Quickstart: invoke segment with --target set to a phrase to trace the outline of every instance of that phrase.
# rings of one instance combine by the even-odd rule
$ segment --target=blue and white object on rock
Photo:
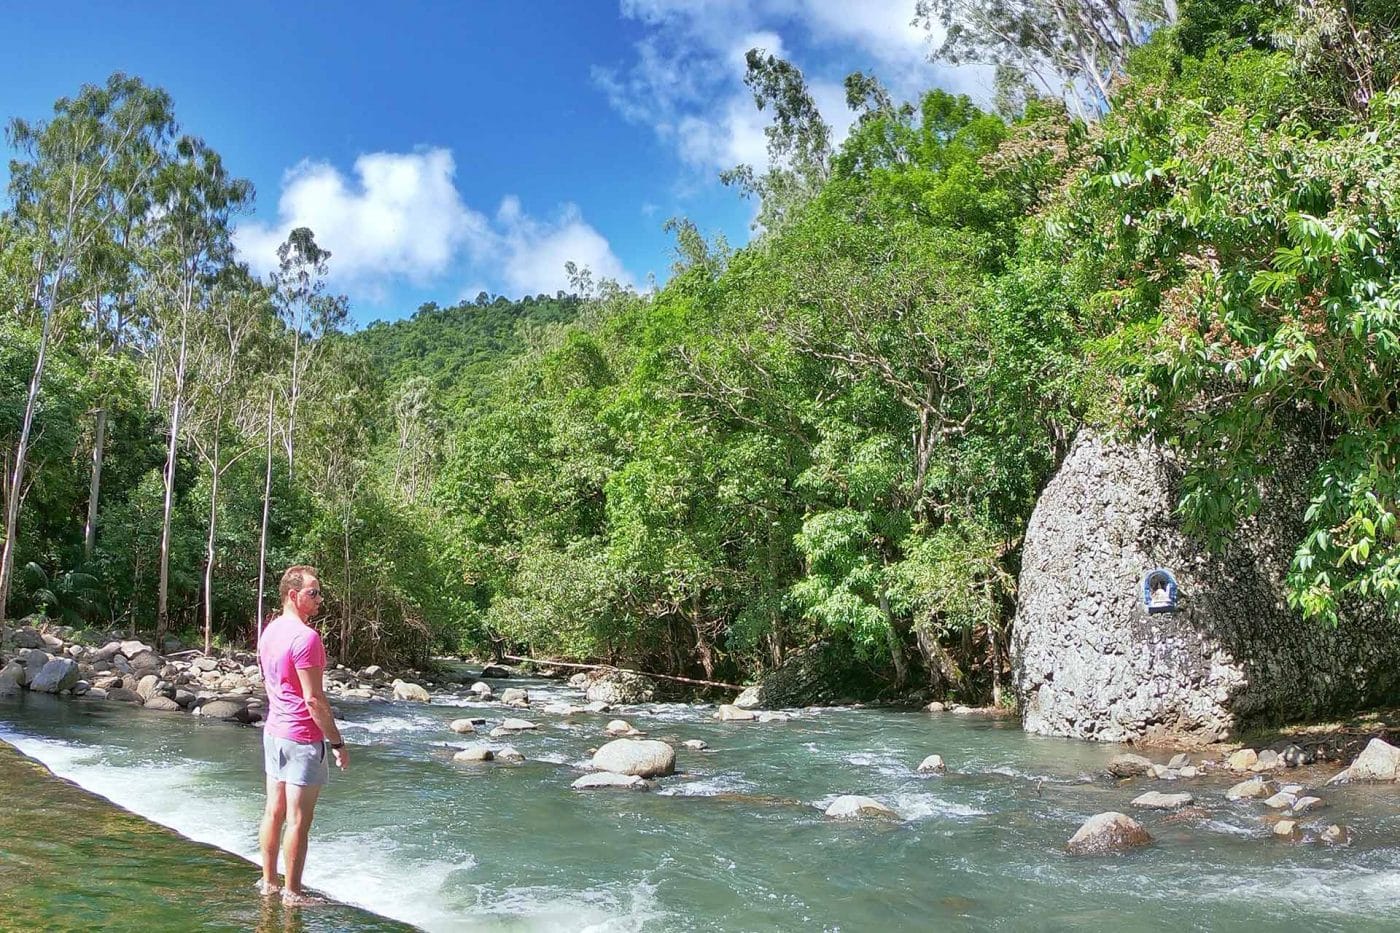
[[[1175,611],[1177,607],[1178,585],[1170,571],[1164,568],[1158,568],[1146,574],[1142,580],[1142,596],[1144,607],[1149,614]]]

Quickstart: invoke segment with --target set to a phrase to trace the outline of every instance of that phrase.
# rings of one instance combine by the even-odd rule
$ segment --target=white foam
[[[405,849],[392,837],[393,827],[370,833],[338,833],[318,827],[313,857],[307,861],[305,883],[339,900],[432,931],[456,931],[495,927],[503,917],[525,922],[523,929],[545,931],[589,929],[599,931],[634,931],[660,915],[652,893],[643,886],[623,903],[605,893],[511,889],[500,893],[481,891],[477,904],[450,903],[442,888],[451,874],[476,868],[476,856],[466,852],[456,858],[424,858]],[[1,732],[0,736],[56,773],[136,814],[173,829],[194,840],[216,846],[255,863],[258,859],[257,829],[263,805],[261,790],[242,791],[221,781],[222,770],[209,763],[180,759],[134,764],[113,763],[100,748]],[[580,897],[590,904],[580,911]]]
[[[910,774],[911,770],[910,766],[903,761],[891,755],[883,755],[867,753],[854,753],[846,755],[841,759],[847,763],[862,767],[873,768],[877,773],[889,777],[904,777]]]
[[[657,792],[657,796],[714,796],[733,793],[746,793],[755,790],[757,785],[750,781],[744,779],[738,774],[726,773],[667,786]]]
[[[423,716],[394,716],[390,715],[364,720],[342,720],[342,731],[362,731],[377,735],[427,731],[440,731],[446,728],[446,724],[435,718]]]
[[[1389,916],[1400,904],[1400,870],[1369,871],[1352,866],[1335,869],[1303,868],[1285,872],[1275,866],[1265,878],[1233,876],[1227,886],[1216,886],[1210,881],[1193,893],[1207,901],[1228,902],[1246,901],[1293,907],[1351,918],[1373,913],[1379,916]]]
[[[917,820],[935,818],[965,819],[987,815],[988,811],[964,804],[951,801],[933,794],[916,793],[894,795],[893,806],[907,820]]]

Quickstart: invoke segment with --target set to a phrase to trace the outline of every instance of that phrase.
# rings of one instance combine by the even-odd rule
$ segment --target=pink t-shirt
[[[326,656],[320,634],[295,617],[283,614],[264,627],[260,640],[258,652],[268,699],[268,712],[264,730],[273,735],[299,742],[316,742],[324,740],[324,734],[311,717],[303,693],[297,669],[325,668]]]

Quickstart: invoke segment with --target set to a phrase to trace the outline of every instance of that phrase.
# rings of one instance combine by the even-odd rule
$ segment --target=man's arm
[[[343,745],[343,740],[335,722],[332,709],[324,692],[322,666],[296,669],[310,716],[332,745]],[[348,767],[348,755],[343,747],[333,750],[337,765],[343,770]]]

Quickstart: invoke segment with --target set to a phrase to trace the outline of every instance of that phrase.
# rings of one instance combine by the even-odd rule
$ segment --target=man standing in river
[[[302,878],[310,829],[319,792],[329,779],[328,751],[342,771],[348,767],[348,755],[324,691],[325,650],[319,633],[307,623],[320,611],[322,596],[316,569],[299,564],[285,571],[279,588],[283,612],[264,628],[259,639],[258,656],[266,687],[268,710],[263,739],[267,800],[260,831],[262,875],[257,887],[265,896],[278,892],[277,873],[279,845],[285,853],[285,887],[281,888],[283,903],[294,906],[313,902],[303,891]]]

